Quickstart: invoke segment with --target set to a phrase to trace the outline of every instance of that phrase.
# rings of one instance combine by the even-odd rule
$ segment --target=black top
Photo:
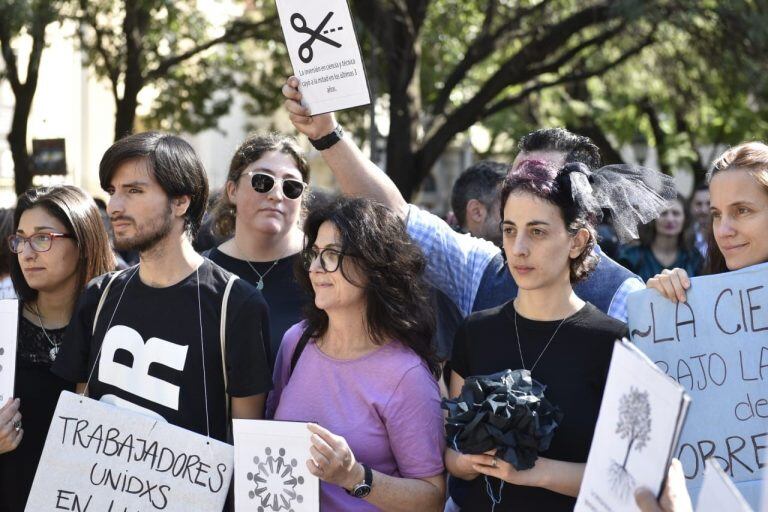
[[[18,344],[16,364],[15,397],[20,399],[20,409],[24,433],[24,437],[16,450],[0,455],[0,512],[20,512],[24,510],[54,411],[60,394],[62,390],[74,391],[74,385],[50,373],[51,361],[51,345],[41,328],[20,315],[18,335]],[[45,330],[53,344],[60,344],[64,335],[65,328]]]
[[[207,434],[205,398],[207,393],[211,437],[226,441],[227,421],[220,339],[220,319],[223,294],[230,274],[206,259],[199,268],[199,303],[197,272],[193,272],[176,285],[163,288],[154,288],[143,284],[135,267],[124,272],[113,282],[98,319],[95,335],[90,335],[98,302],[111,274],[94,279],[80,298],[53,371],[71,382],[87,382],[90,371],[94,369],[88,391],[90,397],[148,414],[160,416],[170,423],[201,434]],[[268,339],[267,307],[259,291],[240,278],[233,286],[229,297],[226,328],[226,355],[229,396],[243,397],[264,393],[272,389],[271,378],[264,347]]]
[[[584,307],[566,320],[532,372],[532,377],[546,386],[545,396],[564,412],[563,421],[556,431],[550,447],[542,456],[556,460],[582,463],[586,462],[599,411],[613,347],[614,341],[627,335],[627,325],[608,316],[588,302]],[[492,374],[503,370],[523,368],[515,335],[513,302],[511,301],[500,306],[470,315],[457,332],[450,367],[463,377]],[[545,510],[549,512],[573,510],[576,499],[540,488],[504,484],[501,503],[494,509],[499,512],[517,510]],[[518,315],[517,320],[521,348],[526,367],[530,370],[561,321],[533,321]],[[486,492],[485,478],[479,477],[469,483],[452,478],[451,494],[464,510],[491,510],[491,501]],[[497,497],[500,481],[489,478],[494,493]]]
[[[215,248],[206,255],[213,261],[228,271],[235,274],[256,286],[259,280],[258,272],[264,276],[262,294],[269,307],[270,330],[271,346],[267,347],[267,352],[270,368],[274,368],[275,359],[284,334],[289,328],[303,319],[302,308],[309,299],[296,281],[294,273],[294,266],[300,258],[299,253],[282,259],[270,270],[274,262],[250,262],[232,257]]]

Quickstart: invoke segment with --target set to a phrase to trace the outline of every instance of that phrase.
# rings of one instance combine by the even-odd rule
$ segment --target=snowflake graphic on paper
[[[276,512],[283,510],[290,512],[294,512],[294,503],[301,504],[304,499],[297,488],[305,482],[304,478],[295,474],[298,463],[294,457],[288,462],[285,457],[287,451],[283,448],[278,449],[278,457],[272,457],[272,449],[268,447],[264,449],[266,457],[262,460],[257,456],[253,458],[253,462],[256,467],[256,472],[247,472],[247,479],[253,482],[255,488],[247,493],[249,498],[260,502],[256,512],[265,512],[269,511]]]

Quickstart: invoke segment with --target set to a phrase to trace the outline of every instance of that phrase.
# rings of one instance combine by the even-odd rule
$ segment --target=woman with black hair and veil
[[[600,406],[614,341],[628,334],[626,324],[608,316],[573,293],[573,283],[585,278],[595,267],[599,257],[593,252],[596,236],[595,227],[605,210],[619,237],[624,241],[637,237],[637,225],[656,218],[676,192],[670,178],[652,170],[612,165],[593,172],[582,164],[567,164],[562,170],[540,161],[528,161],[505,179],[501,196],[503,245],[509,269],[520,290],[516,298],[506,304],[468,316],[456,335],[451,361],[451,397],[458,396],[467,377],[494,374],[505,369],[529,370],[531,378],[546,386],[546,398],[564,413],[548,448],[543,451],[530,469],[518,470],[495,453],[462,454],[449,438],[445,464],[452,475],[468,482],[451,489],[454,502],[464,510],[572,510],[578,493]]]

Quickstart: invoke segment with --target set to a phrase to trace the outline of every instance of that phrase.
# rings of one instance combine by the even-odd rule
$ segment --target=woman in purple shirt
[[[287,331],[278,352],[274,375],[275,387],[268,401],[267,416],[279,420],[309,421],[312,434],[311,458],[306,462],[310,472],[321,479],[321,507],[323,511],[368,510],[438,511],[444,507],[443,424],[438,385],[439,368],[431,341],[435,324],[422,278],[425,261],[418,248],[409,241],[403,222],[386,207],[365,199],[341,199],[310,214],[305,224],[306,248],[303,253],[303,269],[298,271],[299,282],[313,297],[306,310],[306,320]]]

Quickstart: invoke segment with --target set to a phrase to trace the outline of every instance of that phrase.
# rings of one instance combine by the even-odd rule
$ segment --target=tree
[[[672,11],[669,2],[602,1],[578,2],[569,0],[513,1],[485,0],[470,2],[455,0],[410,0],[396,1],[358,0],[353,3],[355,12],[383,54],[382,80],[389,98],[390,126],[387,153],[387,170],[405,196],[409,198],[456,135],[474,125],[520,104],[535,92],[600,75],[626,61],[654,42],[658,22]]]
[[[253,80],[242,54],[233,51],[233,44],[244,40],[274,39],[278,27],[276,14],[268,2],[257,2],[246,16],[231,19],[219,34],[205,16],[197,9],[195,1],[157,0],[80,0],[78,7],[71,15],[81,23],[80,43],[97,75],[109,81],[116,108],[114,133],[116,140],[134,130],[140,91],[152,85],[157,91],[151,118],[156,124],[163,120],[174,128],[195,131],[214,126],[231,104],[232,91],[239,87],[238,74],[247,76],[248,81]],[[272,89],[270,97],[276,96]]]
[[[628,459],[633,448],[639,452],[646,445],[650,438],[651,426],[651,411],[648,392],[640,392],[637,388],[631,387],[629,393],[622,396],[620,400],[619,409],[619,421],[617,425],[616,432],[622,439],[628,439],[629,441],[625,457],[622,465],[622,469],[626,470]]]
[[[32,163],[27,145],[28,129],[28,122],[37,88],[42,53],[46,45],[46,28],[57,19],[59,10],[63,2],[40,0],[0,0],[0,50],[5,67],[0,74],[0,79],[7,79],[14,96],[14,108],[10,131],[7,138],[9,143],[14,164],[15,190],[17,194],[21,194],[31,186],[33,174]],[[26,77],[23,82],[19,65],[19,59],[12,45],[15,39],[23,35],[30,37],[32,42],[31,49],[27,59]]]

